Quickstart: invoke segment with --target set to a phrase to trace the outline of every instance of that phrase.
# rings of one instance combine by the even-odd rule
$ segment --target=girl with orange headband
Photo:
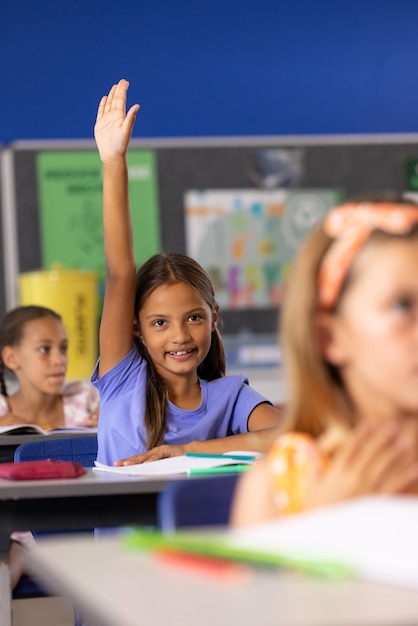
[[[418,206],[401,200],[348,203],[334,208],[308,237],[296,258],[286,290],[282,313],[282,337],[289,392],[287,409],[288,433],[279,437],[266,457],[240,479],[230,520],[237,527],[367,494],[410,492],[418,487]]]

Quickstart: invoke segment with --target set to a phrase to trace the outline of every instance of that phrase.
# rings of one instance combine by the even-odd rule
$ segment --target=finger
[[[125,79],[121,79],[115,87],[113,94],[111,105],[111,110],[118,110],[125,111],[126,103],[126,97],[127,91],[129,84]]]
[[[139,112],[140,106],[139,104],[134,104],[136,105],[131,106],[127,114],[127,118],[132,118],[135,120],[138,110]]]
[[[367,483],[370,491],[379,493],[387,488],[390,488],[390,484],[394,483],[394,478],[398,476],[399,472],[403,472],[407,466],[411,466],[411,462],[405,461],[406,448],[403,442],[395,441],[397,442],[391,442],[389,446],[382,448],[377,452],[375,457],[370,459],[368,465],[364,468],[365,487]]]
[[[83,425],[89,427],[96,427],[98,424],[98,420],[96,419],[90,419],[86,418],[83,422]]]
[[[417,461],[414,442],[405,439],[401,433],[390,445],[380,449],[375,457],[371,458],[369,464],[364,469],[365,486],[375,493],[391,493],[398,490],[403,484],[406,476]]]
[[[386,478],[388,479],[382,483],[378,492],[382,494],[389,494],[404,493],[412,490],[416,491],[418,487],[418,463],[414,463],[406,468],[395,472]]]
[[[107,102],[107,96],[103,96],[99,104],[96,120],[96,122],[100,120],[100,119],[103,115],[105,111],[105,107]]]
[[[122,124],[122,129],[124,133],[131,134],[136,118],[137,113],[140,107],[138,104],[131,106]]]
[[[115,467],[116,466],[123,466],[128,465],[137,464],[142,462],[142,457],[145,455],[136,455],[138,456],[133,456],[122,459],[119,460],[114,462]]]
[[[113,85],[107,97],[107,100],[106,100],[104,112],[109,112],[112,108],[112,103],[116,89],[117,85]]]
[[[347,435],[347,439],[345,443],[338,452],[335,459],[336,464],[342,467],[351,467],[353,463],[355,463],[360,450],[361,451],[367,443],[370,437],[373,437],[373,434],[376,429],[376,425],[366,423],[358,426],[350,433]]]
[[[377,467],[379,459],[384,459],[385,453],[393,451],[396,455],[396,447],[394,443],[398,434],[398,426],[393,422],[381,424],[361,432],[358,437],[353,437],[354,450],[351,456],[350,462],[352,467],[361,475],[368,476],[372,466]]]
[[[388,493],[403,487],[405,480],[408,481],[414,478],[414,469],[418,464],[416,445],[415,441],[404,437],[405,433],[401,432],[394,443],[377,458],[371,469],[371,479],[375,478],[375,488],[377,492]]]

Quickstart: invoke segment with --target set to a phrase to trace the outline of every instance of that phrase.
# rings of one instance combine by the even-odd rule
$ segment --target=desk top
[[[0,502],[11,500],[38,499],[87,496],[93,495],[132,494],[159,493],[166,485],[168,481],[173,480],[172,477],[129,476],[96,471],[92,469],[88,469],[86,474],[78,478],[64,479],[49,479],[20,481],[4,479],[0,479]],[[176,480],[184,478],[181,476],[175,476]],[[189,478],[184,475],[185,480]]]
[[[98,432],[94,429],[89,430],[87,429],[78,431],[72,430],[65,431],[65,430],[53,432],[47,435],[41,434],[36,434],[0,435],[0,463],[9,462],[14,462],[14,453],[16,449],[20,444],[30,442],[38,442],[42,441],[47,442],[58,439],[90,437],[97,434]]]
[[[139,626],[165,626],[169,623],[185,626],[212,626],[216,624],[224,626],[346,626],[348,622],[352,626],[416,626],[418,613],[418,595],[416,591],[353,581],[329,581],[299,576],[275,570],[252,569],[247,579],[230,584],[205,577],[200,574],[169,567],[144,554],[126,549],[118,537],[95,539],[79,536],[41,539],[29,554],[32,572],[51,590],[68,596],[84,610],[88,623],[104,626]]]
[[[14,531],[21,531],[27,529],[34,531],[65,531],[85,528],[123,526],[135,524],[141,525],[153,525],[157,523],[157,503],[158,495],[172,478],[168,477],[160,477],[156,478],[123,476],[89,470],[85,476],[70,479],[21,481],[0,480],[0,554],[9,550],[10,534]],[[184,480],[199,480],[200,477],[191,478],[185,476]]]
[[[55,439],[59,439],[79,437],[90,437],[98,434],[96,429],[73,430],[69,429],[68,431],[64,429],[46,434],[31,434],[27,433],[25,434],[6,434],[0,435],[0,447],[17,446],[23,443],[38,441],[49,441]]]

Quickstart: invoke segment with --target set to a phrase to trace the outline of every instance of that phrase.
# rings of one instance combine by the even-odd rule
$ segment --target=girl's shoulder
[[[289,432],[278,437],[267,455],[267,461],[272,479],[276,505],[281,514],[295,513],[304,509],[305,483],[308,476],[326,466],[327,459],[321,450],[317,440],[307,434],[295,432]]]
[[[106,393],[113,392],[119,393],[121,385],[131,384],[132,380],[142,379],[146,379],[147,375],[148,367],[147,361],[142,357],[135,343],[134,343],[128,353],[117,363],[109,370],[99,377],[99,370],[100,356],[90,380],[101,394],[106,388]]]
[[[99,408],[99,394],[96,388],[89,382],[85,380],[77,380],[65,384],[62,393],[64,409],[65,425],[72,427],[86,426],[85,421],[93,419],[97,420],[97,416]],[[94,425],[89,423],[88,426]]]
[[[87,397],[92,399],[99,398],[99,392],[92,383],[86,380],[75,380],[64,384],[62,392],[63,398],[66,400],[71,400],[71,399],[79,396],[83,397]]]
[[[2,417],[10,413],[10,410],[9,405],[7,399],[4,395],[0,394],[0,417]]]
[[[286,450],[292,452],[296,452],[300,450],[319,450],[317,440],[305,433],[292,431],[280,435],[274,443],[269,453],[273,455],[276,453]]]
[[[297,432],[289,432],[279,436],[273,444],[268,454],[273,469],[279,473],[288,468],[293,468],[303,471],[317,466],[325,457],[317,440],[308,434]],[[275,462],[279,459],[279,463]]]

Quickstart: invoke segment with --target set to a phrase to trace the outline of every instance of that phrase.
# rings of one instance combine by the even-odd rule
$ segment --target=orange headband
[[[343,282],[347,275],[357,253],[370,236],[373,231],[378,229],[390,234],[400,234],[407,233],[414,224],[418,224],[418,206],[413,204],[379,203],[347,203],[336,207],[327,214],[323,223],[323,229],[325,233],[335,239],[324,256],[320,269],[318,278],[319,298],[319,305],[322,310],[329,310],[334,306],[338,298]]]

